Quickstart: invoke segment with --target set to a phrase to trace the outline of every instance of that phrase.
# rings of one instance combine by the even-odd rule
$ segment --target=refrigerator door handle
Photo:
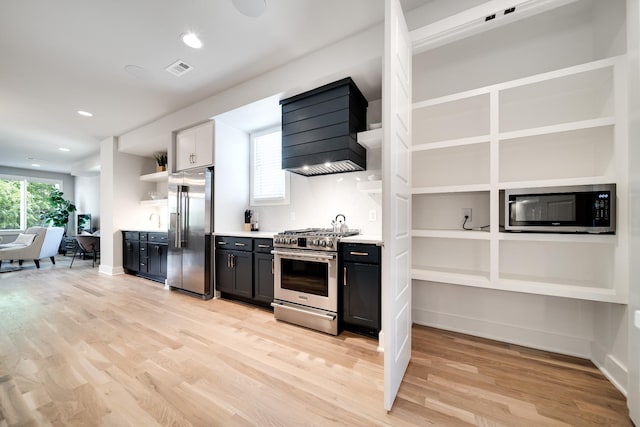
[[[175,239],[174,244],[175,248],[181,248],[181,223],[182,221],[181,216],[181,211],[182,187],[178,184],[176,194],[176,210],[175,217],[176,215],[175,224],[176,224],[175,231]]]
[[[187,238],[188,238],[189,216],[189,187],[184,186],[181,192],[182,196],[183,204],[182,214],[181,233],[181,247],[187,247],[188,243]]]

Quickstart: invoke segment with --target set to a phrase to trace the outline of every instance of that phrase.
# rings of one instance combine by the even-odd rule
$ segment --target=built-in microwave
[[[603,234],[615,234],[616,216],[616,184],[602,184],[598,185],[568,186],[539,188],[507,189],[504,193],[504,209],[505,231],[514,232],[588,233]]]

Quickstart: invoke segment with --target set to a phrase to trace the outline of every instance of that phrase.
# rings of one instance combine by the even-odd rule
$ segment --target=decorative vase
[[[162,166],[156,166],[156,170],[157,172],[161,172],[166,171],[166,166],[164,165]]]

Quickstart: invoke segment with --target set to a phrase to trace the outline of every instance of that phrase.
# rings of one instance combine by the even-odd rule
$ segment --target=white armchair
[[[40,259],[46,258],[50,258],[53,264],[55,264],[55,255],[57,254],[64,232],[64,227],[30,227],[25,231],[24,235],[36,235],[31,242],[26,243],[21,239],[17,242],[0,245],[0,267],[3,260],[18,260],[21,266],[23,260],[33,259],[37,268],[40,268]]]

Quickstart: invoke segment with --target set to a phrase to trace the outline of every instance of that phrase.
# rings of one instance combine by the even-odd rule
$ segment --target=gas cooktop
[[[337,249],[340,238],[351,236],[359,234],[359,230],[349,230],[345,232],[337,232],[330,228],[306,228],[308,229],[291,230],[287,230],[277,234],[274,238],[274,246],[281,248],[288,248],[304,250],[312,250],[337,251]]]

